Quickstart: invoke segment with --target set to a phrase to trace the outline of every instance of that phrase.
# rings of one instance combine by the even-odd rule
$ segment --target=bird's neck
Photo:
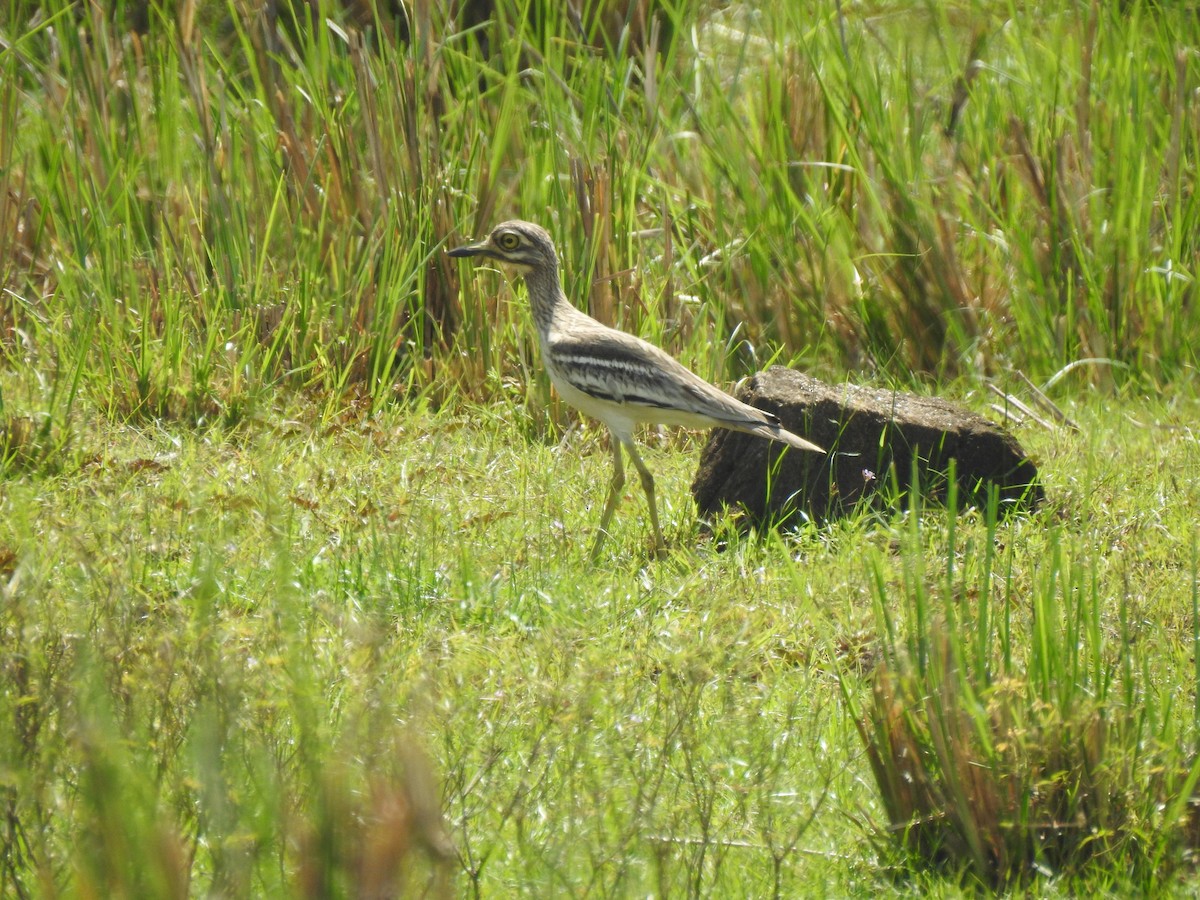
[[[570,305],[564,294],[556,267],[526,271],[523,276],[526,284],[532,314],[538,330],[544,334],[549,332],[554,319],[555,311],[563,305]]]

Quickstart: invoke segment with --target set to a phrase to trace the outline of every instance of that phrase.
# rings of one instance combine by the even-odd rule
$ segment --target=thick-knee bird
[[[516,220],[497,225],[485,241],[449,250],[451,257],[483,257],[511,265],[523,276],[540,341],[543,362],[553,384],[566,403],[603,422],[611,432],[614,471],[593,549],[594,558],[600,551],[625,482],[622,448],[627,452],[639,474],[647,499],[657,553],[665,549],[656,507],[654,478],[638,453],[632,434],[637,423],[659,423],[703,429],[716,427],[749,433],[781,442],[803,451],[824,454],[824,449],[784,429],[775,415],[748,405],[704,381],[660,349],[642,339],[604,325],[571,305],[561,287],[556,250],[548,232],[533,223]]]

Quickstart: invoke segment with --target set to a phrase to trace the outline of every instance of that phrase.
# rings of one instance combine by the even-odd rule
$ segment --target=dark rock
[[[692,490],[701,515],[716,513],[726,506],[742,509],[754,524],[786,525],[805,517],[818,521],[841,517],[864,503],[879,507],[908,495],[915,463],[922,497],[944,503],[953,459],[960,503],[985,507],[989,486],[995,485],[1002,511],[1032,507],[1044,498],[1036,467],[1013,436],[1000,427],[950,402],[906,393],[847,385],[835,386],[779,366],[749,378],[736,395],[745,402],[776,414],[787,429],[831,451],[827,457],[791,450],[771,440],[715,428],[702,454]]]

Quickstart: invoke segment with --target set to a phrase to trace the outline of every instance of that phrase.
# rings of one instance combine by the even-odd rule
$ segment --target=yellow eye
[[[497,237],[497,243],[500,248],[507,251],[516,250],[520,243],[519,237],[514,232],[505,232]]]

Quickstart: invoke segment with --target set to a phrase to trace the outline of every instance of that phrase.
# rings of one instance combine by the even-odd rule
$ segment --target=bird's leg
[[[625,483],[625,476],[622,455],[622,441],[614,434],[610,434],[610,441],[614,459],[614,469],[610,487],[610,491],[600,521],[592,550],[592,556],[593,560],[597,558],[607,536],[607,530],[619,500],[621,492]]]
[[[650,519],[654,533],[655,546],[654,550],[655,554],[660,556],[666,553],[666,545],[661,530],[657,513],[654,478],[642,460],[631,438],[625,445],[632,461],[640,474],[640,479],[648,501]]]

